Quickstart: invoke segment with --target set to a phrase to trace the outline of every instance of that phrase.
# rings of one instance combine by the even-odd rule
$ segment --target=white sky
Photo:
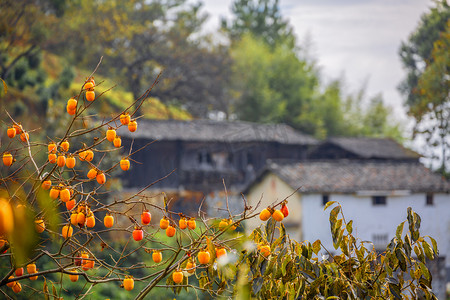
[[[344,77],[346,85],[346,92],[356,92],[367,82],[367,96],[372,96],[382,92],[385,102],[393,108],[396,118],[407,119],[402,107],[403,99],[396,88],[406,74],[401,66],[398,51],[401,41],[405,41],[410,33],[415,29],[422,13],[427,12],[433,1],[428,0],[280,0],[280,5],[283,16],[289,20],[298,38],[299,44],[306,39],[312,40],[312,46],[310,52],[317,61],[321,69],[322,78],[326,80]],[[204,10],[210,14],[208,27],[214,29],[219,27],[221,17],[231,17],[231,0],[203,0]]]

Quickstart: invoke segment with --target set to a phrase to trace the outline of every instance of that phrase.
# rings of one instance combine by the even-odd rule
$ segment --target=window
[[[385,196],[372,196],[372,201],[373,205],[386,205],[387,199],[387,197]]]
[[[322,197],[322,205],[326,205],[326,203],[330,201],[329,199],[329,195],[327,194],[323,194]]]
[[[429,206],[433,205],[434,203],[434,198],[432,193],[427,193],[426,196],[426,205]]]

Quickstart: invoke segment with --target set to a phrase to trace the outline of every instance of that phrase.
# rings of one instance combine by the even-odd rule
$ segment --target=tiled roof
[[[421,156],[413,151],[404,147],[392,139],[382,138],[364,138],[331,138],[325,141],[312,152],[312,157],[322,158],[321,157],[317,157],[323,149],[331,145],[337,146],[344,150],[349,152],[361,158],[368,159],[417,159]]]
[[[309,161],[294,163],[281,163],[269,162],[266,170],[274,173],[277,175],[294,189],[301,187],[300,192],[312,193],[316,192],[321,193],[351,193],[361,191],[381,191],[408,190],[412,192],[450,192],[450,182],[445,180],[440,176],[432,172],[421,164],[416,162],[399,162],[340,160],[335,160],[331,161]]]
[[[138,120],[138,128],[136,132],[130,133],[125,127],[121,127],[118,132],[119,135],[130,138],[139,138],[155,140],[170,140],[216,142],[277,142],[283,144],[314,145],[319,142],[309,135],[303,134],[284,124],[261,124],[238,121],[230,122],[224,121],[202,120],[185,121],[173,120]]]

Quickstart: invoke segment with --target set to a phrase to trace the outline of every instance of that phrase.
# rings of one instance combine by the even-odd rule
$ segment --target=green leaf
[[[318,254],[321,249],[321,242],[320,240],[316,240],[312,245],[312,249],[315,254],[318,255]]]
[[[412,256],[411,255],[412,246],[411,241],[409,237],[409,235],[405,235],[403,246],[408,257]]]
[[[399,248],[397,248],[395,252],[397,259],[398,259],[401,270],[405,272],[407,271],[407,258],[404,252]]]
[[[421,247],[417,245],[414,246],[414,251],[416,255],[419,260],[424,262],[425,260],[425,258],[422,251]]]
[[[348,233],[351,234],[352,234],[353,228],[352,229],[353,220],[351,220],[347,223],[346,228]]]
[[[396,300],[397,299],[402,299],[400,286],[397,284],[395,284],[389,283],[389,290]]]
[[[428,259],[432,260],[434,259],[433,250],[428,242],[424,241],[423,240],[422,244],[425,254],[426,255]]]
[[[324,209],[324,211],[329,207],[335,203],[337,202],[335,201],[329,201],[325,204]]]
[[[262,277],[258,277],[254,279],[252,285],[252,290],[254,294],[258,294],[261,289],[262,285],[264,281]]]
[[[430,272],[429,271],[425,264],[423,262],[419,261],[418,263],[419,263],[420,270],[421,270],[424,277],[429,281],[431,278]]]
[[[403,221],[403,222],[399,224],[396,230],[396,237],[399,239],[401,239],[402,234],[405,221]]]
[[[272,218],[270,218],[266,223],[265,229],[267,240],[271,240],[270,239],[273,233],[276,226],[276,221]]]
[[[329,216],[330,223],[332,220],[335,221],[337,220],[337,215],[339,214],[341,207],[339,206],[335,206],[337,207],[334,207],[330,213],[330,218]]]
[[[433,248],[435,254],[438,255],[439,255],[439,252],[436,240],[430,236],[427,236],[430,238]]]

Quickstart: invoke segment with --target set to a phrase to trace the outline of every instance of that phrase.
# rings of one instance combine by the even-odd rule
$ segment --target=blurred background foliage
[[[147,118],[174,119],[207,118],[211,112],[219,112],[227,118],[261,122],[283,122],[319,138],[331,136],[385,136],[402,139],[401,125],[394,122],[380,96],[366,100],[363,87],[357,94],[348,94],[340,78],[325,84],[313,58],[307,55],[307,49],[298,43],[287,20],[280,14],[278,0],[238,0],[232,5],[233,19],[222,21],[222,29],[207,34],[204,26],[208,16],[201,12],[201,3],[195,4],[182,0],[152,0],[112,1],[20,0],[16,1],[3,1],[0,5],[0,77],[6,80],[10,93],[3,94],[2,109],[6,109],[16,117],[31,114],[30,123],[41,124],[40,120],[58,118],[59,103],[78,93],[79,82],[84,81],[103,55],[103,61],[95,77],[100,91],[118,85],[95,103],[95,112],[102,115],[112,107],[123,110],[150,86],[159,72],[163,70],[163,76],[152,93],[152,97],[139,111]]]

